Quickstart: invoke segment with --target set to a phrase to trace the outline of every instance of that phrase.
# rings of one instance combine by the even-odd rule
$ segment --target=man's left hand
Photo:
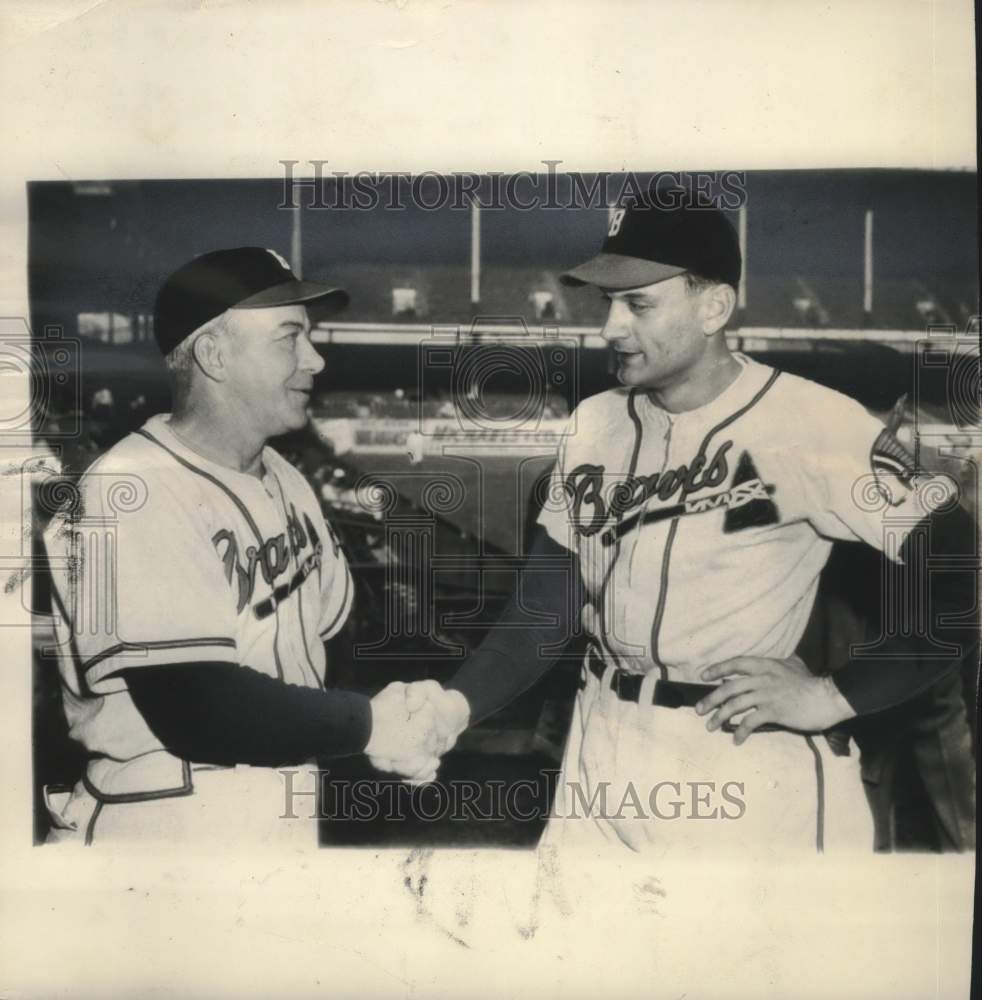
[[[701,673],[704,682],[723,681],[716,689],[696,705],[697,714],[704,715],[714,710],[705,727],[712,732],[736,716],[742,716],[734,735],[734,742],[739,745],[760,726],[769,723],[804,732],[823,731],[856,714],[830,678],[813,675],[800,658],[774,659],[747,656],[735,658],[713,665]]]

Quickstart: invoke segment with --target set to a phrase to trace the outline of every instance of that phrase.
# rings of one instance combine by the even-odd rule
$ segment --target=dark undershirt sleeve
[[[505,611],[480,645],[445,686],[460,691],[471,706],[471,724],[478,722],[502,708],[528,689],[548,671],[562,655],[578,625],[584,598],[577,555],[555,543],[541,527],[536,529],[535,539],[527,561],[520,574],[518,586]],[[528,621],[534,613],[538,621]]]
[[[885,621],[913,623],[913,628],[881,631],[882,637],[866,655],[857,654],[831,675],[834,683],[860,717],[893,708],[923,692],[970,658],[977,664],[979,643],[975,559],[977,545],[975,520],[959,505],[949,512],[933,514],[914,527],[901,546],[902,565],[893,566],[881,600]],[[939,568],[948,564],[947,572]]]
[[[207,662],[132,668],[117,671],[126,681],[132,700],[154,734],[170,752],[183,759],[201,763],[276,766],[301,763],[317,756],[339,756],[362,752],[371,734],[371,705],[367,696],[344,690],[325,691],[284,683],[245,666],[229,663]]]

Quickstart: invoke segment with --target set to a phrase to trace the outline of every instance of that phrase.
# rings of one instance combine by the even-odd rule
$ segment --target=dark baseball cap
[[[632,204],[612,210],[607,235],[598,255],[560,276],[561,283],[572,286],[588,284],[612,290],[623,290],[653,284],[687,272],[737,287],[741,277],[742,259],[737,234],[726,216],[716,208],[687,206],[664,208],[642,204]]]
[[[259,247],[241,247],[214,251],[197,257],[174,272],[163,284],[157,296],[154,311],[154,335],[162,354],[167,355],[193,332],[228,309],[255,309],[297,304],[308,305],[319,319],[340,312],[348,303],[350,297],[344,290],[297,279],[285,259],[274,251]]]

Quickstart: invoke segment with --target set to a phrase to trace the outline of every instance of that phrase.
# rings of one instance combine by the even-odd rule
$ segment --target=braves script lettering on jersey
[[[86,773],[61,815],[66,828],[79,828],[78,818],[92,804],[128,803],[115,819],[126,823],[139,814],[133,803],[155,804],[173,809],[178,798],[197,795],[202,784],[220,780],[212,771],[251,773],[251,783],[265,783],[265,823],[275,819],[282,807],[282,779],[274,772],[251,768],[219,769],[195,765],[169,754],[145,723],[117,672],[124,668],[207,661],[238,663],[291,684],[321,689],[325,681],[324,641],[340,629],[352,604],[352,580],[343,554],[305,478],[270,447],[263,449],[263,480],[216,465],[190,450],[170,431],[166,416],[156,416],[106,454],[80,481],[80,503],[70,514],[54,519],[46,540],[52,557],[56,600],[63,614],[58,629],[65,709],[71,736],[83,744],[89,755]],[[98,823],[102,828],[114,818],[108,808]]]
[[[701,683],[703,668],[744,654],[781,660],[794,654],[811,612],[819,578],[834,539],[861,540],[895,556],[904,535],[925,514],[915,491],[889,473],[882,425],[856,402],[829,389],[736,355],[741,374],[716,399],[694,410],[672,414],[655,405],[643,390],[619,388],[585,400],[574,413],[554,474],[553,503],[547,504],[539,519],[553,539],[578,554],[588,601],[581,618],[590,646],[546,841],[617,837],[632,847],[729,843],[751,851],[775,842],[825,848],[839,844],[871,848],[872,828],[860,781],[856,753],[834,754],[825,738],[782,731],[758,732],[739,748],[725,732],[708,733],[695,712],[651,705],[655,680]],[[739,786],[742,810],[716,810],[714,823],[692,822],[692,808],[671,820],[656,801],[666,786],[684,788],[691,782],[713,782],[717,799],[724,784]],[[620,700],[609,685],[615,669],[645,677],[637,701]]]

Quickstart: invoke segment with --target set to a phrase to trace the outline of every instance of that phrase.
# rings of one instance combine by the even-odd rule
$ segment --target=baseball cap
[[[641,203],[615,208],[611,215],[607,235],[597,256],[561,275],[561,283],[572,286],[588,284],[613,290],[629,289],[656,283],[686,272],[690,272],[738,287],[742,268],[742,259],[737,235],[732,225],[722,212],[715,208],[685,206],[662,208]]]
[[[161,351],[165,356],[198,328],[233,307],[241,309],[264,308],[295,304],[305,304],[316,310],[318,317],[325,317],[339,312],[348,304],[349,296],[344,290],[297,279],[285,259],[273,250],[259,247],[241,247],[214,251],[197,257],[177,270],[164,282],[157,296],[154,309],[154,335]]]

